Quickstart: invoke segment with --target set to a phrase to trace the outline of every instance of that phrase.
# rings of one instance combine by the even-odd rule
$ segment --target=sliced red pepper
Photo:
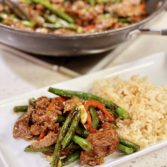
[[[141,11],[142,9],[144,12],[145,8],[145,3],[144,2],[140,4]]]
[[[109,122],[113,122],[114,120],[114,115],[109,111],[108,110],[104,105],[104,104],[98,101],[94,100],[87,100],[84,105],[87,111],[89,110],[89,106],[90,108],[91,106],[99,109],[100,111],[101,109],[101,113],[102,111],[107,118],[108,118]]]
[[[86,126],[87,130],[91,132],[91,133],[95,133],[96,131],[96,129],[92,127],[92,121],[91,116],[89,111],[87,109],[87,116],[88,114]]]
[[[43,139],[45,136],[46,135],[45,132],[41,132],[39,136],[39,140]]]
[[[60,96],[61,97],[59,97],[52,99],[47,109],[51,111],[53,111],[55,108],[56,104],[60,106],[64,106],[63,105],[63,103],[66,99]],[[61,108],[63,107],[59,107]]]

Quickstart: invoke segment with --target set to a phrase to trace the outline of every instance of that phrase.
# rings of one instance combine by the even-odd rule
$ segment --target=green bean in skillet
[[[69,15],[63,11],[54,7],[53,4],[52,4],[47,0],[29,0],[30,2],[42,5],[43,6],[53,13],[57,15],[59,17],[65,20],[70,23],[74,23],[74,19]]]

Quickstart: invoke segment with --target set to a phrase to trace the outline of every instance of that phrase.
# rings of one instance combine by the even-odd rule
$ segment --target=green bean
[[[0,21],[2,19],[3,20],[7,18],[9,16],[5,13],[0,13]]]
[[[135,152],[139,150],[140,148],[140,146],[131,142],[124,139],[120,139],[120,144],[124,145],[128,147],[133,148],[133,149]]]
[[[57,122],[59,123],[63,123],[66,119],[64,116],[60,115],[61,116],[58,116]]]
[[[67,23],[66,25],[64,24],[62,24],[58,22],[57,22],[53,24],[48,23],[44,23],[43,26],[46,28],[54,29],[65,28],[77,31],[77,26],[76,25]]]
[[[32,0],[19,0],[23,3],[26,3],[31,4],[32,2]]]
[[[59,159],[57,167],[62,167],[63,165],[62,161],[60,160]]]
[[[112,3],[120,3],[124,0],[111,0]]]
[[[89,135],[89,132],[85,129],[79,126],[78,126],[76,130],[76,133],[81,136],[85,138]]]
[[[99,121],[98,114],[95,108],[94,107],[90,107],[90,112],[92,119],[92,124],[93,128],[97,128],[99,125]]]
[[[117,129],[118,128],[116,124],[113,124],[111,125],[113,129]]]
[[[74,134],[79,122],[80,118],[80,111],[77,110],[77,106],[75,110],[76,110],[76,113],[74,117],[70,127],[68,131],[61,144],[62,144],[62,149],[64,149],[70,142],[72,138],[73,134]]]
[[[30,145],[28,146],[23,150],[26,152],[48,152],[46,153],[51,152],[53,152],[54,149],[52,148],[55,148],[51,146],[47,147],[40,148],[36,149],[38,148],[34,148],[32,147],[34,146]]]
[[[93,94],[85,92],[76,91],[68,90],[64,90],[56,88],[54,88],[50,87],[48,91],[54,94],[67,97],[72,97],[76,96],[80,98],[86,100],[88,100],[92,99],[97,100],[103,103],[108,107],[111,109],[113,109],[113,107],[115,107],[113,103],[112,102],[102,98]]]
[[[103,4],[112,3],[114,4],[117,3],[121,3],[123,1],[121,0],[97,0],[98,5],[99,4]]]
[[[35,3],[40,4],[46,8],[50,11],[57,15],[59,17],[69,22],[70,23],[74,23],[74,21],[72,17],[63,11],[54,7],[48,0],[31,0],[31,2]]]
[[[95,6],[96,4],[96,0],[87,0],[91,6]]]
[[[80,149],[80,146],[78,145],[73,142],[71,142],[63,151],[66,153],[70,154]]]
[[[97,4],[104,4],[109,3],[110,0],[97,0]]]
[[[27,112],[28,108],[28,107],[29,106],[25,105],[20,106],[22,105],[18,106],[15,106],[14,108],[14,112]]]
[[[31,21],[24,20],[20,22],[24,25],[24,26],[33,28],[35,25],[35,23]]]
[[[27,112],[28,108],[28,105],[18,105],[20,106],[15,106],[14,108],[14,112]],[[33,105],[34,106],[36,101],[35,98],[31,98],[30,100],[29,98],[29,104]]]
[[[72,97],[76,96],[82,99],[87,100],[93,99],[94,100],[100,101],[102,103],[118,116],[120,116],[120,117],[125,119],[129,117],[129,113],[124,109],[118,106],[112,102],[103,98],[90,93],[82,92],[78,91],[64,90],[56,88],[53,88],[51,87],[47,90],[50,92],[57,95],[68,97]]]
[[[118,21],[124,23],[130,23],[130,22],[129,18],[119,17],[118,16]]]
[[[60,130],[56,143],[54,150],[54,151],[51,162],[51,167],[57,167],[58,165],[60,154],[62,149],[61,144],[62,141],[68,129],[70,123],[74,115],[74,114],[73,110],[72,110],[67,117],[61,129]]]
[[[30,98],[29,100],[29,104],[33,106],[37,105],[36,104],[36,99],[34,98]]]
[[[121,144],[118,145],[118,150],[126,154],[130,154],[134,153],[134,149],[132,148],[130,148]]]
[[[48,23],[44,23],[43,26],[47,28],[54,29],[63,28],[67,28],[73,30],[75,30],[75,32],[78,28],[76,25],[69,23],[66,21],[60,18],[59,18],[52,14],[52,15],[45,14],[44,16],[46,20]]]
[[[52,14],[53,15],[45,14],[44,17],[46,20],[48,22],[54,24],[52,23],[56,23],[57,19],[57,17],[56,16]]]
[[[86,138],[87,136],[88,138],[89,132],[85,129],[84,129],[81,135],[82,136]]]
[[[73,141],[74,142],[79,145],[82,149],[86,151],[90,151],[92,148],[92,147],[91,143],[87,141],[87,140],[76,135],[74,135],[72,139]]]
[[[116,109],[116,114],[120,117],[118,118],[127,119],[129,118],[129,114],[130,113],[126,112],[125,111],[123,108],[119,107]]]
[[[79,159],[80,157],[80,152],[82,151],[78,151],[68,156],[67,158],[63,159],[63,165],[67,165]]]

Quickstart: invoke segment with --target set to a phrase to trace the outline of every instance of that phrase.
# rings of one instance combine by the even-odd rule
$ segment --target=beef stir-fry
[[[147,13],[145,9],[145,1],[141,0],[20,0],[18,4],[27,17],[27,19],[23,19],[18,17],[15,13],[7,4],[0,3],[0,23],[4,24],[24,30],[39,32],[44,33],[62,34],[63,35],[79,33],[85,33],[98,32],[123,27],[140,21],[146,17]]]
[[[51,159],[51,167],[58,167],[66,165],[76,160],[80,159],[80,165],[85,165],[95,166],[103,163],[106,156],[118,151],[125,154],[130,154],[138,150],[139,146],[123,139],[120,139],[116,131],[116,123],[117,119],[129,119],[129,115],[127,111],[112,102],[95,95],[89,93],[66,90],[62,90],[54,88],[49,88],[49,91],[59,96],[54,98],[42,97],[35,99],[33,98],[29,100],[29,105],[25,106],[16,106],[14,109],[15,112],[25,112],[16,122],[13,129],[13,134],[14,138],[21,138],[25,140],[29,140],[34,139],[33,143],[25,148],[25,152],[41,152]]]

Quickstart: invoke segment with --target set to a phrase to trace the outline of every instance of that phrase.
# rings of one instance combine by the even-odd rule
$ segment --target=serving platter
[[[24,153],[24,148],[30,143],[22,140],[14,139],[12,135],[12,131],[13,125],[17,118],[18,118],[18,114],[12,113],[13,106],[22,104],[26,104],[28,99],[32,97],[47,96],[54,96],[47,92],[48,87],[42,89],[19,96],[6,100],[0,102],[1,121],[0,122],[0,166],[5,167],[30,167],[28,166],[35,167],[39,166],[42,167],[49,167],[49,164],[43,156],[39,153],[35,154]],[[89,91],[91,87],[94,80],[110,77],[117,75],[124,78],[128,78],[132,75],[137,74],[144,76],[148,76],[148,79],[152,82],[159,85],[167,85],[167,54],[163,53],[158,53],[156,54],[137,61],[125,64],[108,69],[98,72],[90,74],[68,81],[53,85],[51,86],[54,87],[75,90]],[[125,156],[115,153],[107,157],[104,164],[101,166],[105,167],[114,166],[151,152],[164,147],[167,146],[167,139],[156,144],[151,145],[147,148],[133,154]],[[77,167],[80,165],[77,163],[69,165]]]

